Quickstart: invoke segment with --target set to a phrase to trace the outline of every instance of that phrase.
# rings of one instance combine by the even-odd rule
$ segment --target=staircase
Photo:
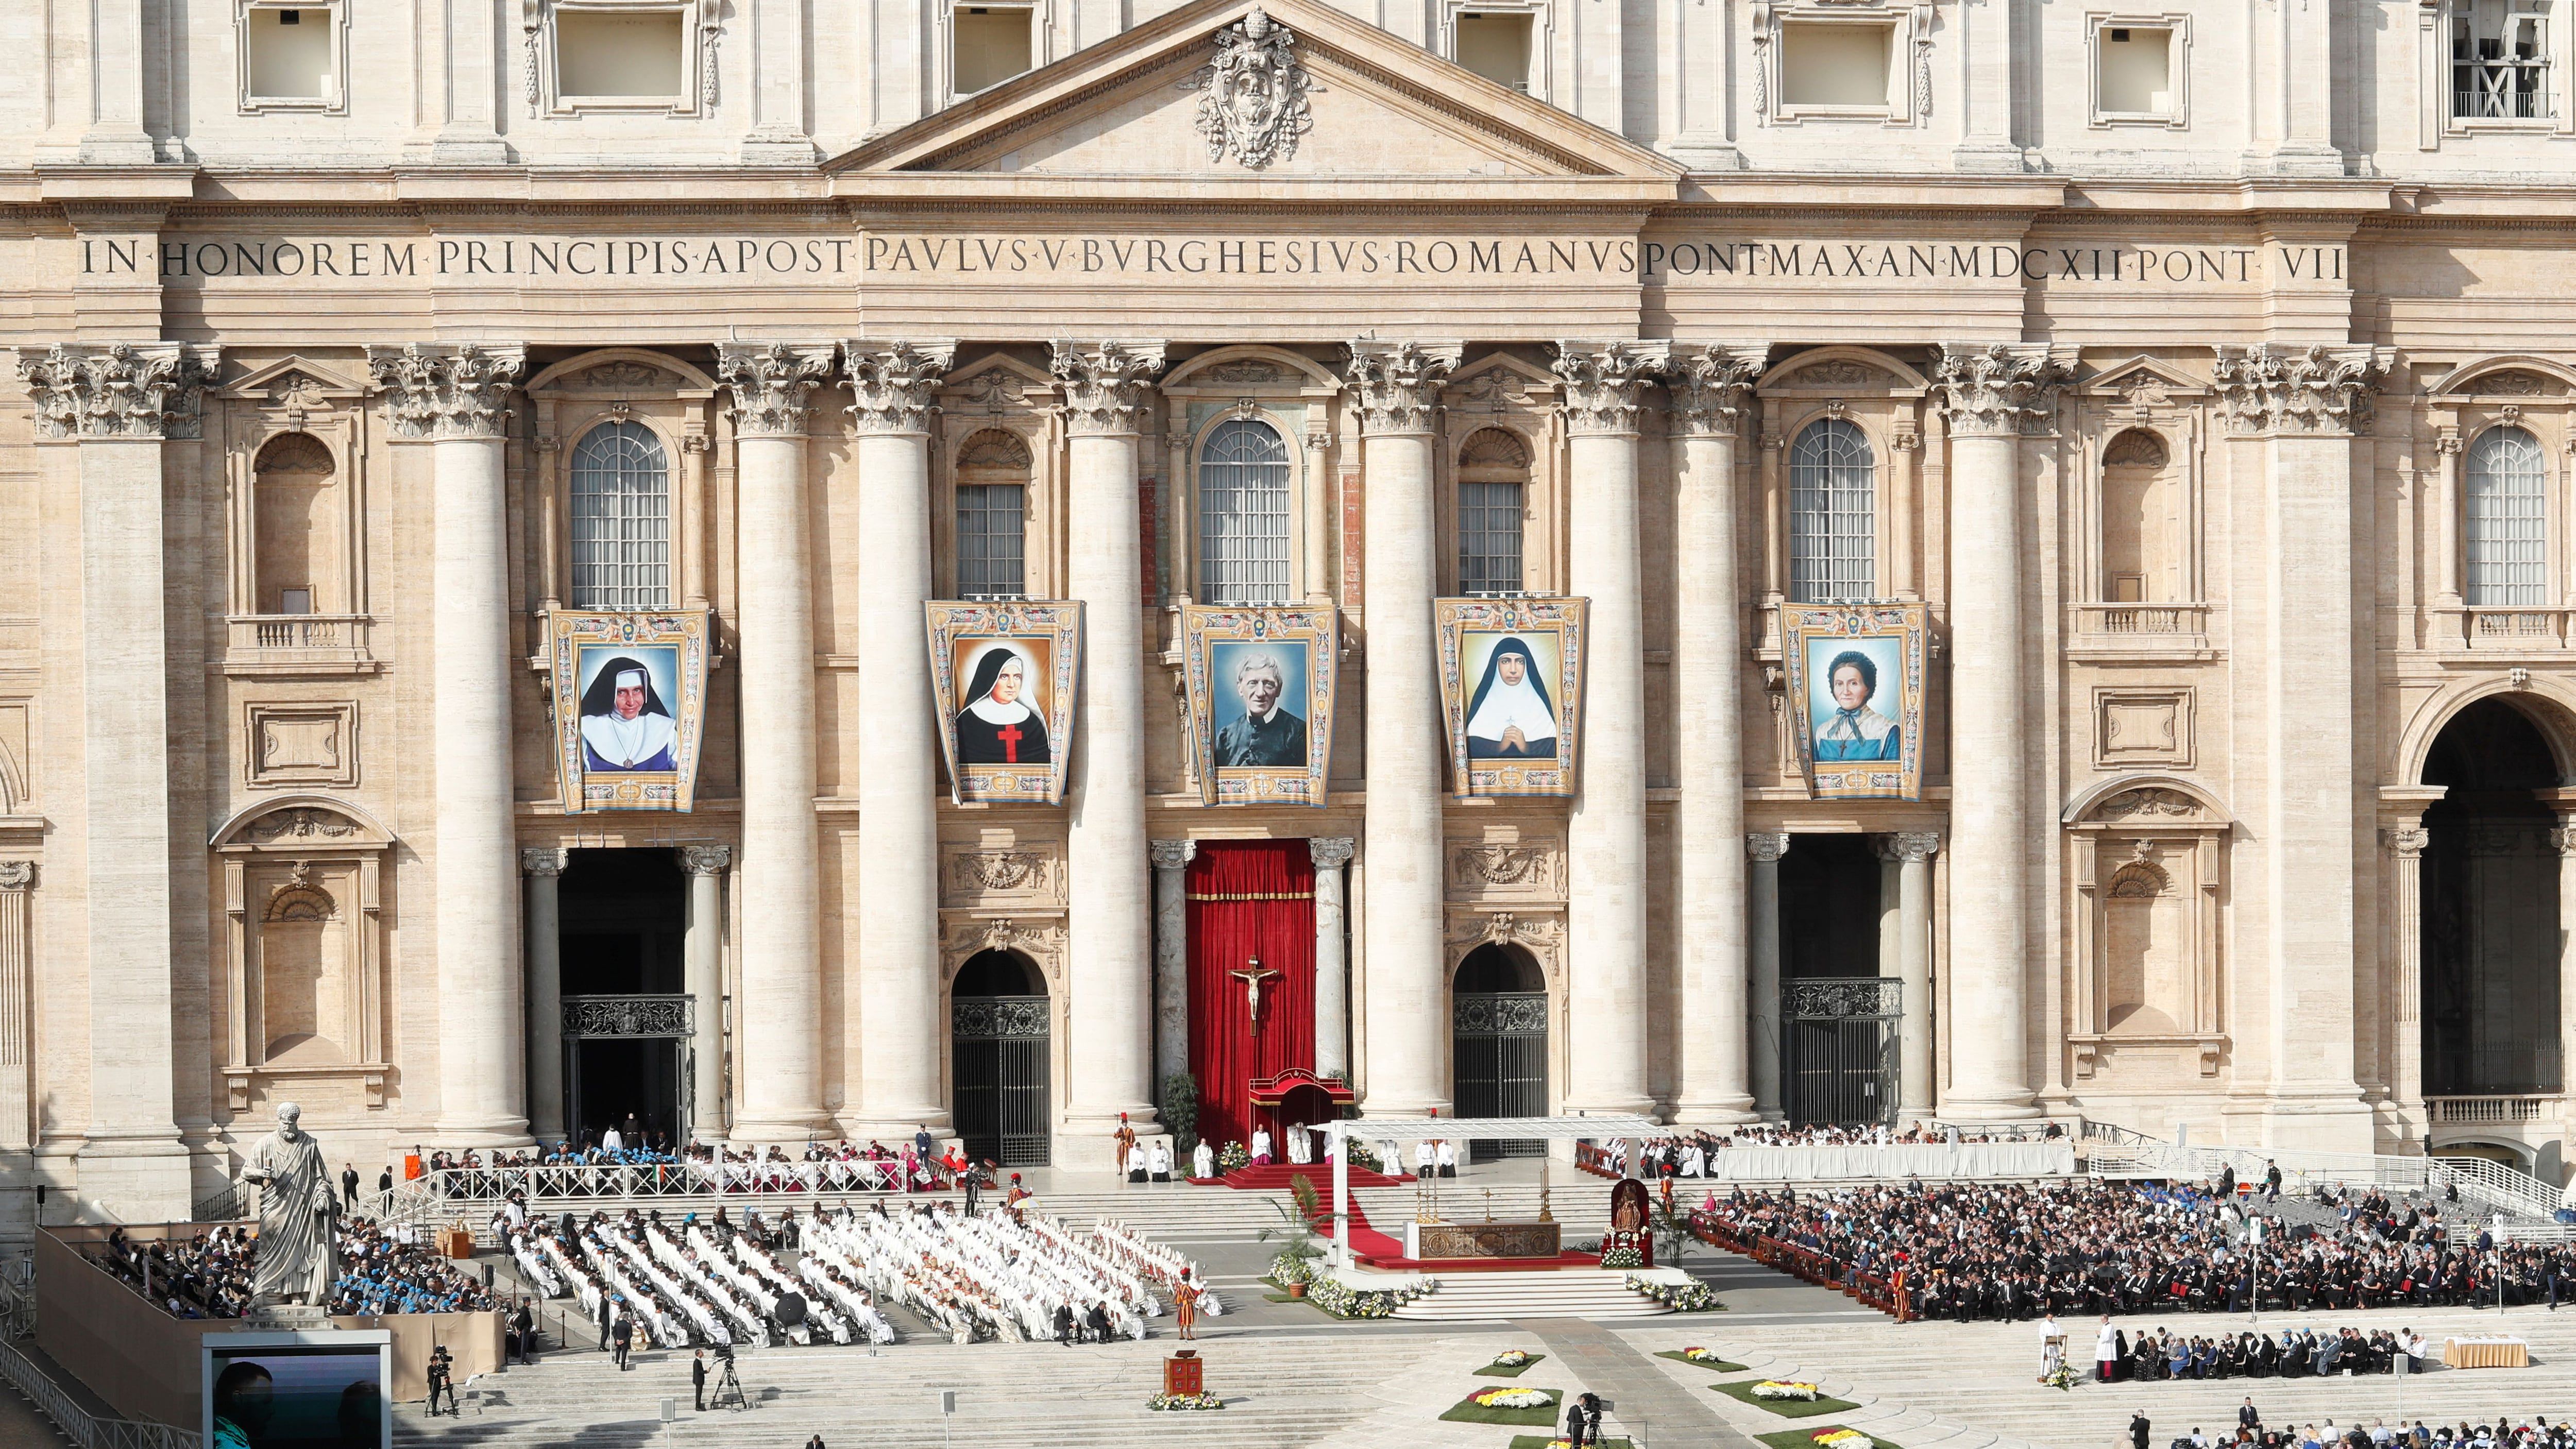
[[[1392,1315],[1398,1319],[1450,1322],[1486,1321],[1526,1317],[1641,1318],[1667,1315],[1674,1311],[1657,1300],[1625,1287],[1625,1271],[1574,1270],[1522,1272],[1498,1271],[1437,1275],[1438,1291],[1399,1305]]]

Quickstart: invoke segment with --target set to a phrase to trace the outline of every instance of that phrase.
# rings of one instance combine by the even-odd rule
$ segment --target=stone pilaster
[[[1368,771],[1364,813],[1369,899],[1362,927],[1368,971],[1366,984],[1367,1112],[1411,1117],[1450,1109],[1449,957],[1443,935],[1441,719],[1433,671],[1432,599],[1437,591],[1433,432],[1441,387],[1464,353],[1461,344],[1354,341],[1345,373],[1362,430],[1365,708]]]
[[[1350,1080],[1345,868],[1353,855],[1356,841],[1346,838],[1309,838],[1310,856],[1314,870],[1316,987],[1315,992],[1315,1071],[1320,1078]]]
[[[36,1139],[36,1077],[33,1061],[30,906],[37,879],[37,863],[27,860],[0,860],[0,1244],[22,1246],[30,1240],[35,1222],[32,1149]]]
[[[2392,999],[2394,1068],[2390,1089],[2402,1112],[2421,1112],[2423,1099],[2421,1007],[2421,868],[2430,833],[2418,823],[2382,828],[2378,838],[2388,860],[2387,884],[2393,976]],[[2562,860],[2561,877],[2562,919],[2566,919],[2567,867]],[[2568,832],[2563,828],[2552,832],[2563,853]]]
[[[1638,522],[1639,418],[1669,351],[1664,344],[1558,344],[1551,365],[1563,388],[1561,412],[1570,440],[1569,591],[1589,599],[1583,761],[1569,822],[1568,1021],[1571,1043],[1567,1110],[1650,1112],[1645,898],[1646,894],[1644,643]]]
[[[1680,552],[1672,686],[1677,737],[1695,744],[1676,753],[1675,843],[1680,995],[1678,1121],[1694,1125],[1742,1122],[1753,1114],[1748,1055],[1747,856],[1736,844],[1745,834],[1742,685],[1748,600],[1738,529],[1738,440],[1752,407],[1751,387],[1765,366],[1768,344],[1740,343],[1675,349],[1664,374],[1668,390],[1667,430],[1676,487],[1676,533],[1693,544]]]
[[[1078,904],[1069,921],[1069,1101],[1054,1161],[1067,1167],[1106,1167],[1121,1112],[1144,1134],[1157,1130],[1153,1070],[1154,985],[1144,792],[1145,592],[1141,569],[1138,451],[1151,379],[1164,364],[1161,343],[1055,343],[1050,367],[1062,390],[1061,415],[1069,435],[1068,595],[1084,603],[1086,669],[1068,787],[1068,897]]]
[[[203,872],[199,842],[173,837],[171,761],[161,742],[171,739],[164,441],[199,438],[201,390],[216,377],[214,349],[156,342],[20,349],[16,368],[31,393],[38,442],[78,445],[81,577],[83,886],[89,1006],[90,1117],[80,1155],[80,1194],[107,1217],[149,1221],[190,1209],[189,1159],[177,1133],[173,880],[179,871]]]
[[[529,1141],[512,754],[510,614],[505,469],[511,391],[525,364],[523,347],[415,344],[398,349],[370,348],[368,367],[386,396],[391,430],[398,441],[427,441],[433,449],[432,673],[436,831],[433,845],[439,1012],[438,1137],[456,1147],[515,1145]]]
[[[2356,844],[2377,823],[2356,804],[2356,718],[2369,714],[2356,689],[2354,595],[2355,433],[2372,422],[2371,394],[2394,357],[2386,347],[2220,347],[2212,376],[2236,440],[2237,476],[2262,512],[2260,574],[2236,589],[2237,645],[2232,660],[2256,700],[2261,740],[2241,739],[2240,748],[2268,765],[2240,784],[2240,807],[2255,825],[2264,917],[2258,978],[2267,982],[2268,1081],[2263,1141],[2276,1146],[2369,1152],[2373,1123],[2359,1086],[2355,1019],[2358,967]]]
[[[1932,941],[1930,863],[1941,842],[1937,832],[1903,832],[1879,838],[1878,847],[1882,858],[1896,863],[1898,876],[1897,964],[1903,999],[1900,1030],[1898,1123],[1906,1125],[1935,1116],[1937,1100],[1931,989]]]
[[[939,1018],[940,974],[935,801],[938,747],[927,650],[909,647],[871,647],[859,651],[857,707],[861,849],[856,866],[860,902],[855,991],[863,1036],[855,1119],[844,1124],[852,1136],[900,1138],[924,1124],[944,1134],[949,1115],[940,1091],[946,1030]],[[918,637],[932,586],[929,453],[935,389],[953,362],[954,344],[847,343],[842,348],[852,390],[859,516],[867,520],[870,543],[857,580],[858,638],[882,642]]]
[[[1776,1121],[1782,1114],[1781,948],[1778,862],[1790,849],[1791,835],[1778,832],[1751,832],[1744,837],[1750,863],[1747,1033],[1750,1043],[1750,1088],[1757,1116]]]
[[[1154,871],[1154,913],[1155,1089],[1158,1094],[1172,1075],[1189,1073],[1189,1006],[1187,973],[1188,951],[1186,899],[1186,868],[1195,853],[1195,840],[1172,839],[1151,841],[1151,858]]]
[[[522,847],[520,854],[526,917],[526,982],[527,1112],[531,1135],[541,1144],[565,1139],[564,1041],[562,1029],[559,879],[568,862],[568,851],[559,847]]]
[[[2028,828],[2032,817],[2028,746],[2024,588],[2031,576],[2023,552],[2020,436],[2054,417],[2057,388],[2070,378],[2070,364],[2043,345],[1991,344],[1979,346],[1945,345],[1935,375],[1935,399],[1947,418],[1951,452],[1951,744],[1952,794],[1951,937],[1978,945],[1952,957],[1949,1029],[1955,1044],[1952,1091],[1942,1100],[1946,1114],[1968,1120],[2017,1119],[2035,1114],[2030,1077]]]
[[[743,800],[739,888],[747,892],[738,976],[741,999],[740,1082],[731,1138],[745,1143],[796,1142],[830,1129],[821,1080],[822,994],[816,796],[818,786],[807,454],[812,392],[831,377],[835,351],[829,344],[777,343],[720,345],[716,373],[727,394],[737,453],[738,553],[754,565],[741,570],[735,611],[739,635]],[[918,638],[918,615],[902,637]]]
[[[728,1117],[724,1052],[725,1006],[721,949],[724,936],[723,885],[734,851],[725,845],[692,845],[679,848],[680,863],[689,883],[684,941],[684,986],[695,1002],[688,1134],[696,1141],[724,1141]]]

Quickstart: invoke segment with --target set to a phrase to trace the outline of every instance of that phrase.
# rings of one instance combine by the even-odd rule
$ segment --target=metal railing
[[[2087,1154],[2099,1163],[2106,1158],[2146,1174],[2188,1181],[2214,1180],[2225,1167],[2233,1166],[2238,1181],[2260,1183],[2271,1165],[2282,1169],[2285,1191],[2304,1193],[2320,1187],[2364,1187],[2438,1193],[2456,1187],[2462,1199],[2490,1209],[2546,1220],[2560,1207],[2560,1190],[2514,1168],[2483,1159],[2326,1153],[2310,1151],[2176,1145],[2125,1129],[2087,1121],[2082,1128],[2085,1140],[2111,1150]]]
[[[98,1417],[88,1412],[23,1353],[10,1344],[0,1343],[0,1374],[29,1399],[41,1414],[55,1423],[81,1449],[199,1449],[201,1438],[197,1432],[154,1423]]]

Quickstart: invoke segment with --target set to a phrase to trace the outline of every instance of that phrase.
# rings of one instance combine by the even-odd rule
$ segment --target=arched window
[[[311,434],[293,432],[277,435],[260,449],[253,466],[255,612],[274,615],[339,614],[349,609],[343,575],[340,514],[345,507],[337,481],[336,463],[328,448]]]
[[[585,609],[630,610],[668,608],[670,603],[670,501],[668,456],[652,430],[633,421],[610,421],[590,429],[575,445],[571,461],[572,606]]]
[[[1287,447],[1278,432],[1264,421],[1237,419],[1223,422],[1208,435],[1200,454],[1197,483],[1201,536],[1200,574],[1204,602],[1229,605],[1283,604],[1289,597],[1290,468]]]
[[[2132,427],[2114,436],[2102,454],[2101,538],[2104,600],[2119,603],[2171,601],[2180,597],[2180,529],[2176,516],[2179,488],[2169,466],[2170,452],[2157,432]]]
[[[2537,439],[2521,428],[2497,427],[2482,434],[2468,450],[2466,472],[2467,602],[2473,605],[2542,605],[2545,601],[2545,465]]]
[[[1844,419],[1827,418],[1815,421],[1800,432],[1790,450],[1791,562],[1790,598],[1802,602],[1870,599],[1875,593],[1874,455],[1860,427]]]
[[[1027,483],[1033,458],[1023,439],[1004,429],[986,429],[969,438],[957,458],[955,551],[957,587],[960,598],[1020,598],[1026,593],[1025,544]]]
[[[1517,436],[1502,428],[1485,428],[1469,437],[1459,453],[1457,470],[1459,591],[1472,596],[1518,593],[1524,589],[1524,518],[1529,469],[1529,451]]]

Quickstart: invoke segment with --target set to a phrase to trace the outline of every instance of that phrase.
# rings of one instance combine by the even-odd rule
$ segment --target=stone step
[[[1503,1271],[1437,1275],[1437,1291],[1402,1304],[1395,1311],[1394,1317],[1426,1321],[1477,1321],[1533,1316],[1644,1318],[1667,1315],[1673,1310],[1648,1296],[1626,1288],[1625,1273],[1577,1270],[1559,1271]]]

